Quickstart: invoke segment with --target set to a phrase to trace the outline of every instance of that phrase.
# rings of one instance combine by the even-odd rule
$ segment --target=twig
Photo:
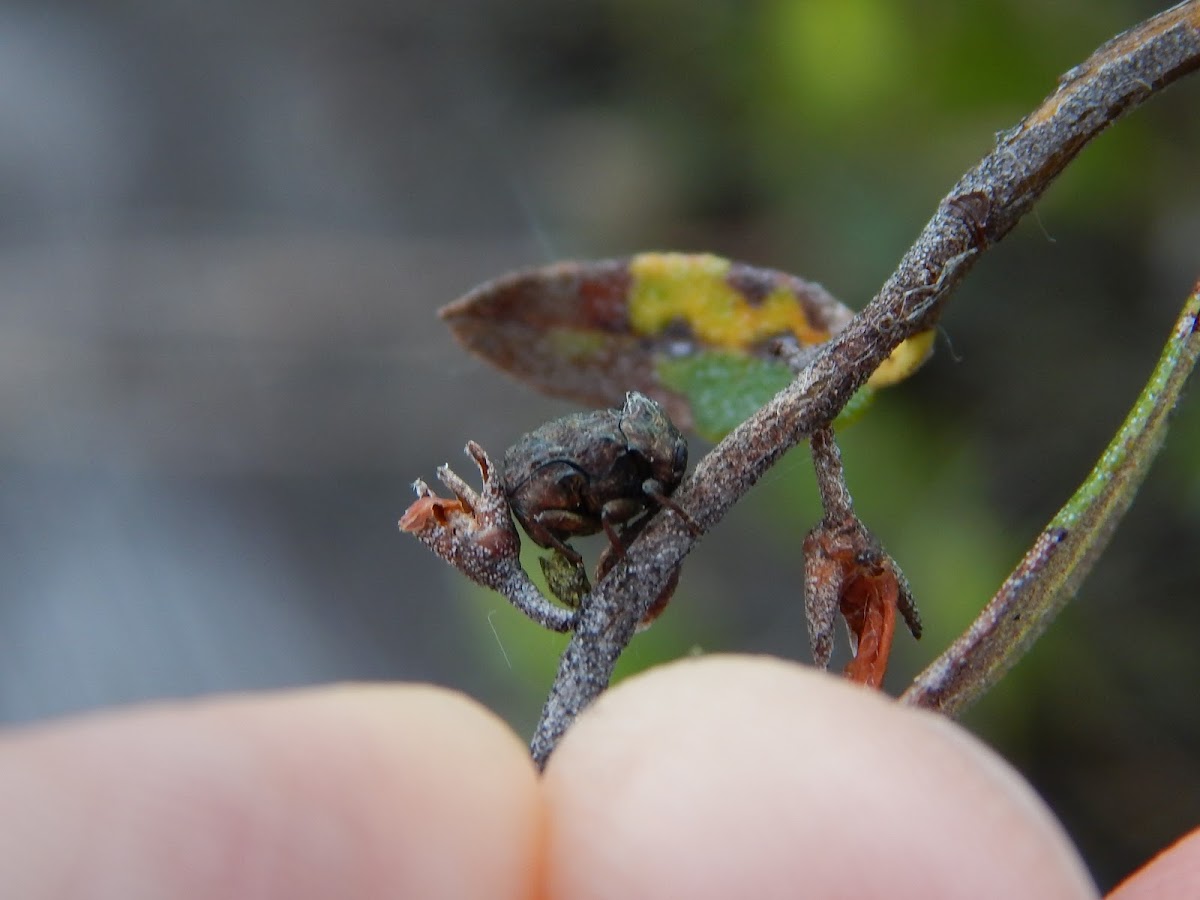
[[[1055,92],[1016,127],[997,136],[997,147],[953,187],[876,297],[793,382],[709,452],[673,498],[705,532],[792,447],[837,415],[853,393],[902,340],[934,325],[947,298],[986,248],[1006,235],[1086,143],[1128,111],[1200,65],[1200,0],[1191,0],[1152,18],[1100,47],[1086,62],[1063,75]],[[697,540],[675,515],[659,515],[584,602],[530,747],[535,761],[542,766],[574,718],[606,688],[616,662],[646,610]]]
[[[478,494],[445,464],[438,469],[439,480],[455,494],[453,498],[438,497],[420,479],[413,484],[418,497],[398,523],[401,530],[412,534],[440,557],[452,563],[471,579],[502,594],[519,610],[545,628],[560,632],[570,631],[574,623],[575,612],[552,603],[543,596],[519,563],[520,540],[511,517],[502,479],[485,451],[473,441],[464,448],[479,468],[483,483],[482,491]]]

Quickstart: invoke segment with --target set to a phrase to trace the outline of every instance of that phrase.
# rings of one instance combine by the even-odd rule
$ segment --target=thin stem
[[[840,450],[836,442],[832,428],[825,426],[814,431],[810,438],[811,454],[825,520],[830,521],[843,521],[854,517],[852,498],[845,480],[845,475]]]

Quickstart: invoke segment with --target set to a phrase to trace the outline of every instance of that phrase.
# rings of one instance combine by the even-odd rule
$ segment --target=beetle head
[[[686,440],[670,420],[662,406],[652,399],[636,391],[629,391],[621,412],[620,428],[628,442],[629,449],[640,454],[649,461],[655,478],[661,483],[667,493],[671,493],[681,482],[686,469],[688,454]]]

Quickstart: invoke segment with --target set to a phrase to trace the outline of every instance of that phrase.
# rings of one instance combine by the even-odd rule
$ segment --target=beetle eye
[[[687,443],[681,439],[676,443],[673,464],[673,471],[681,478],[686,469],[688,454]]]

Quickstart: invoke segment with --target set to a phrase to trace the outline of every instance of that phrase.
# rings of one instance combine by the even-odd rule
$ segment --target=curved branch
[[[1177,79],[1200,67],[1200,0],[1190,0],[1147,20],[1099,48],[1088,60],[1063,75],[1054,93],[1012,130],[998,134],[996,148],[955,184],[874,300],[785,389],[711,450],[673,498],[705,532],[785,453],[818,428],[831,422],[855,391],[902,340],[932,326],[952,292],[985,248],[1005,236],[1088,141],[1129,111]],[[617,660],[645,611],[697,540],[674,516],[659,516],[585,601],[530,747],[538,765],[543,765],[573,719],[605,689]]]

